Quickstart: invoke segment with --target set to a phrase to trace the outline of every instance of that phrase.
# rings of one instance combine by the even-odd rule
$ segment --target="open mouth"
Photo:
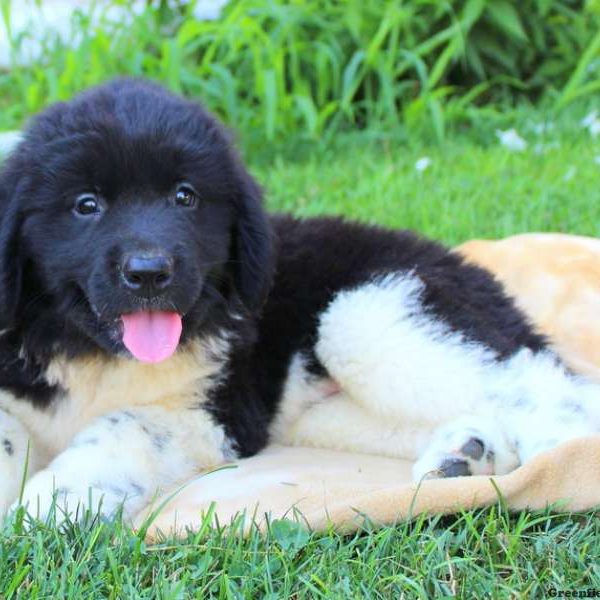
[[[103,333],[110,340],[109,345],[113,351],[122,344],[136,360],[146,363],[159,363],[169,358],[176,352],[180,342],[183,330],[183,319],[185,312],[176,307],[170,302],[171,307],[165,307],[160,305],[152,306],[152,302],[148,301],[141,306],[123,306],[115,311],[113,307],[108,311],[105,304],[101,304],[106,310],[100,310],[97,304],[88,300],[82,291],[81,296],[87,300],[87,305],[95,317],[95,334]]]
[[[176,312],[144,310],[120,316],[123,326],[123,344],[137,360],[147,363],[156,363],[164,361],[174,354],[178,346],[182,331],[182,316]]]

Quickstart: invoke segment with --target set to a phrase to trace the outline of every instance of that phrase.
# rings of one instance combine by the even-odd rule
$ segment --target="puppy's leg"
[[[535,409],[530,412],[525,412],[514,415],[511,420],[511,427],[521,462],[525,462],[539,454],[555,447],[569,440],[598,433],[599,429],[595,426],[588,413],[577,403],[573,403],[573,407],[578,406],[582,408],[556,407],[551,406],[544,409]]]
[[[568,439],[600,430],[600,387],[570,374],[551,352],[525,349],[507,359],[500,360],[482,344],[468,343],[459,331],[454,331],[424,308],[422,300],[424,285],[414,274],[406,273],[386,277],[338,294],[322,315],[315,350],[328,372],[338,383],[349,399],[365,408],[370,414],[391,424],[422,426],[433,430],[462,416],[483,417],[476,439],[483,442],[484,450],[493,449],[495,456],[494,473],[506,472],[541,451]],[[467,451],[478,453],[477,443],[469,444],[469,436],[456,424],[449,427],[456,430],[446,446],[441,433],[415,470],[418,475],[433,471],[446,475],[460,472],[486,472],[490,466],[458,451],[466,445]],[[461,465],[443,469],[440,460],[462,460]],[[581,414],[568,414],[567,406],[573,406]],[[490,417],[502,436],[489,426]]]
[[[316,348],[317,355],[329,373],[352,399],[377,416],[398,421],[426,424],[432,428],[464,414],[475,414],[485,396],[484,366],[494,358],[483,345],[466,342],[462,334],[451,330],[422,307],[421,297],[425,286],[414,274],[407,272],[379,279],[352,290],[344,291],[336,296],[321,317]]]
[[[38,467],[39,462],[36,453],[36,448],[31,444],[29,434],[21,423],[14,417],[3,411],[0,411],[0,515],[4,514],[10,505],[18,498],[22,483],[25,476],[34,472]],[[27,467],[27,473],[24,472]]]
[[[516,411],[509,415],[509,425],[516,441],[520,457],[522,462],[529,460],[537,455],[572,439],[600,433],[600,419],[598,413],[600,409],[600,387],[594,384],[589,384],[589,390],[583,390],[579,385],[579,394],[568,396],[562,401],[539,405],[534,403],[530,406]]]
[[[394,458],[415,458],[417,453],[424,447],[430,438],[430,432],[421,428],[405,426],[375,416],[363,407],[349,400],[342,395],[337,395],[321,403],[310,406],[294,421],[288,427],[275,430],[271,440],[282,445],[304,446],[387,456]]]
[[[296,446],[305,446],[396,457],[414,458],[429,440],[431,431],[419,427],[411,427],[407,424],[379,417],[365,407],[353,401],[331,380],[314,376],[307,368],[305,356],[298,354],[293,357],[277,414],[270,427],[270,438],[273,443]]]
[[[150,502],[158,492],[190,477],[200,469],[224,463],[228,447],[223,431],[202,408],[170,410],[159,407],[145,407],[111,413],[98,419],[79,433],[68,447],[43,470],[36,474],[25,486],[23,503],[31,514],[43,519],[47,517],[56,495],[56,519],[61,520],[68,514],[73,518],[81,518],[87,509],[111,517],[122,503],[124,517],[129,518]]]
[[[600,386],[572,373],[549,351],[535,353],[523,349],[490,372],[488,388],[493,396],[498,407],[497,420],[502,423],[516,444],[521,462],[525,462],[537,454],[568,440],[600,431]]]
[[[415,480],[424,477],[446,477],[464,475],[493,474],[500,475],[508,472],[540,453],[571,439],[595,433],[600,430],[600,386],[568,372],[556,357],[549,352],[534,353],[524,349],[506,361],[488,365],[486,369],[486,390],[491,416],[464,417],[439,429],[432,442],[414,467]]]

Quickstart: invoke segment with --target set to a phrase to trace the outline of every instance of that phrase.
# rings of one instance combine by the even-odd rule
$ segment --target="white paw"
[[[39,462],[39,457],[34,447],[30,447],[28,434],[20,423],[15,418],[0,411],[0,516],[4,515],[12,504],[18,497],[25,476],[37,470]]]
[[[115,501],[100,490],[89,487],[79,482],[71,481],[50,470],[46,469],[39,472],[30,479],[25,486],[21,501],[14,504],[13,509],[22,504],[31,516],[46,521],[52,514],[58,523],[68,520],[74,521],[81,520],[88,510],[92,516],[99,514],[108,516],[114,513],[118,505]]]
[[[504,474],[511,471],[520,464],[515,448],[511,446],[500,431],[491,424],[474,418],[458,420],[437,431],[431,443],[413,467],[413,479],[418,482],[422,479],[480,475]]]
[[[11,456],[6,456],[0,447],[0,516],[4,515],[10,506],[17,498],[23,476],[15,466]]]

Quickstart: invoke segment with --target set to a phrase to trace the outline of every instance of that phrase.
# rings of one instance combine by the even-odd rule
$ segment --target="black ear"
[[[22,263],[19,246],[19,233],[22,219],[18,209],[17,192],[17,183],[11,175],[11,170],[7,169],[0,171],[0,329],[8,328],[12,326],[15,318],[21,294],[22,282]]]
[[[235,247],[236,251],[235,272],[236,286],[241,299],[247,309],[252,312],[259,310],[265,302],[271,286],[274,267],[274,256],[272,231],[267,215],[262,206],[262,196],[260,188],[252,178],[245,172],[241,172],[241,191],[237,200],[237,221],[235,233]]]

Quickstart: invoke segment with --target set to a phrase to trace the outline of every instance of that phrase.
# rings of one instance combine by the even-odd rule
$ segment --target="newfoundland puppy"
[[[242,164],[222,126],[206,110],[147,81],[123,79],[90,90],[69,102],[53,105],[32,121],[0,172],[0,509],[6,510],[17,501],[26,469],[21,501],[42,518],[56,505],[58,517],[83,515],[85,506],[110,517],[121,505],[126,516],[132,515],[162,490],[204,469],[255,453],[269,443],[317,446],[416,459],[414,478],[504,473],[561,441],[599,430],[600,388],[567,370],[490,275],[437,244],[405,231],[394,231],[328,218],[303,220],[264,213],[260,189]]]

